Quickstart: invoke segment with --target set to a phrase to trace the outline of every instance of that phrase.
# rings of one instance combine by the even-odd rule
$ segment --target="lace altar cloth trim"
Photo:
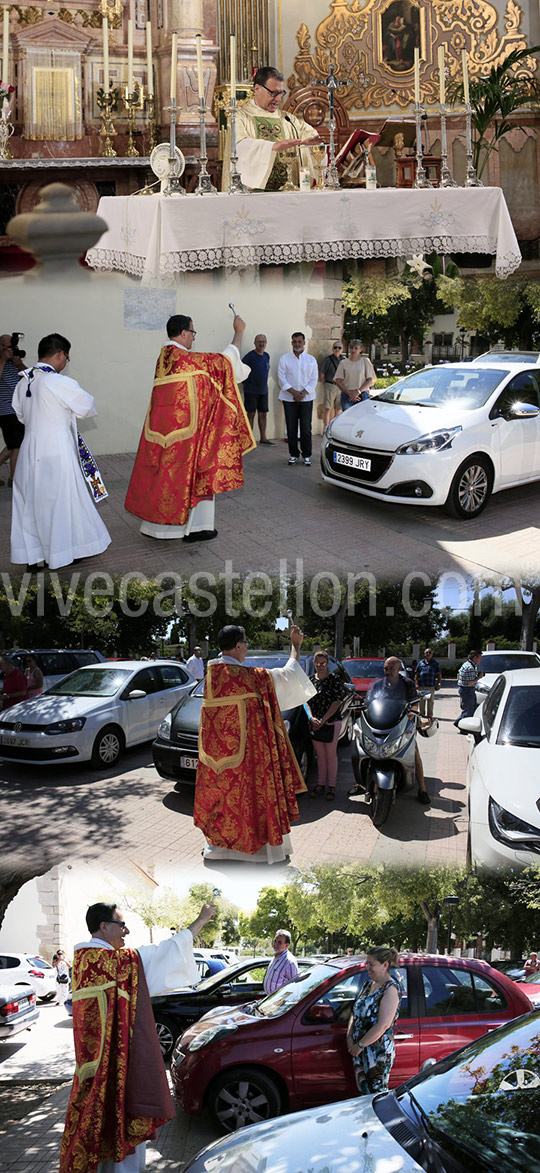
[[[286,244],[280,245],[251,245],[179,251],[162,254],[159,273],[151,271],[146,258],[124,252],[94,248],[87,255],[88,264],[96,270],[107,271],[116,270],[149,280],[182,272],[220,268],[245,268],[249,266],[291,264],[306,261],[396,257],[405,258],[434,251],[444,255],[455,253],[479,253],[493,255],[497,254],[497,240],[496,236],[472,237],[421,236],[408,239],[393,239],[372,241],[358,240],[353,241]],[[500,279],[508,276],[519,267],[521,256],[512,251],[496,257],[496,274]]]

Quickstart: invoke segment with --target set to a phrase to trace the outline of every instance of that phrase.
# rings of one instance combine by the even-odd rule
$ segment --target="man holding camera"
[[[0,466],[10,460],[10,480],[12,482],[21,443],[24,436],[24,426],[19,422],[12,405],[13,394],[24,366],[21,355],[15,345],[21,335],[2,334],[0,338],[0,426],[3,435],[5,446],[0,455]],[[0,478],[0,484],[5,484],[4,480]]]

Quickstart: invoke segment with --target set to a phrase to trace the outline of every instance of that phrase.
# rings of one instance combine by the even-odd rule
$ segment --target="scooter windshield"
[[[381,730],[390,729],[397,725],[407,710],[408,704],[404,699],[396,699],[378,695],[367,703],[365,712],[366,718],[370,726],[374,729]]]

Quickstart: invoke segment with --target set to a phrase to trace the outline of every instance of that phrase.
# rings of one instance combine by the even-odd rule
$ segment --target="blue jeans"
[[[343,411],[354,405],[351,401],[348,395],[343,392],[341,394],[341,406]],[[369,391],[366,390],[360,393],[360,401],[364,401],[369,399]]]
[[[461,711],[458,719],[465,717],[469,717],[473,715],[477,707],[475,688],[474,684],[471,686],[459,686],[458,689],[461,705]]]

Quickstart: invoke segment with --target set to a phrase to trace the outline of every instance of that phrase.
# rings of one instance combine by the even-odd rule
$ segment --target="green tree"
[[[510,278],[501,279],[487,275],[482,277],[463,279],[441,274],[437,279],[438,296],[446,310],[456,309],[458,327],[475,332],[480,339],[486,339],[488,347],[501,341],[509,348],[531,349],[540,342],[540,282],[531,282]]]
[[[297,946],[300,935],[299,927],[294,923],[289,908],[286,888],[280,889],[266,887],[261,889],[258,897],[256,909],[249,918],[248,922],[250,938],[272,940],[277,930],[281,928],[290,931],[292,940],[291,945],[293,953]]]

